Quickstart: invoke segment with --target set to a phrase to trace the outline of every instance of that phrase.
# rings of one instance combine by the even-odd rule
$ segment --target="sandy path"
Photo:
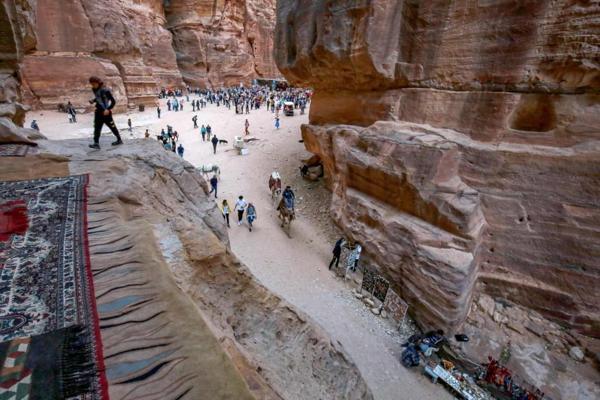
[[[256,205],[258,217],[253,232],[249,232],[246,224],[239,227],[233,214],[230,235],[232,249],[263,284],[310,315],[336,340],[341,343],[357,365],[377,400],[449,399],[453,398],[439,385],[433,385],[421,375],[405,369],[399,362],[400,339],[391,323],[374,315],[358,300],[352,296],[349,286],[330,272],[327,267],[331,254],[331,221],[323,216],[325,211],[303,206],[314,204],[310,199],[327,197],[323,184],[308,184],[298,179],[300,159],[309,156],[300,142],[300,125],[307,122],[307,116],[281,117],[282,127],[278,132],[274,127],[273,115],[264,109],[252,111],[250,115],[237,115],[224,107],[209,106],[197,113],[200,125],[208,123],[219,138],[228,140],[230,144],[218,146],[216,155],[212,155],[212,144],[202,142],[199,131],[193,129],[191,106],[186,102],[184,112],[167,112],[164,104],[162,119],[158,121],[154,108],[143,113],[131,112],[135,137],[142,137],[145,129],[149,128],[153,139],[167,123],[178,131],[185,150],[184,158],[195,166],[214,162],[221,167],[221,181],[219,185],[219,201],[226,198],[232,206],[239,194]],[[292,182],[298,200],[299,215],[292,227],[291,240],[280,228],[267,186],[268,177],[274,169],[281,173],[284,183]],[[34,112],[28,114],[28,122],[37,118],[43,133],[52,139],[91,137],[91,115],[80,115],[78,124],[68,124],[66,115],[53,112]],[[242,134],[246,117],[250,122],[250,133],[260,140],[249,145],[249,155],[240,156],[232,150],[233,136]],[[125,130],[127,115],[121,114],[115,118],[125,140],[131,135]],[[107,146],[113,135],[104,135],[102,145]]]

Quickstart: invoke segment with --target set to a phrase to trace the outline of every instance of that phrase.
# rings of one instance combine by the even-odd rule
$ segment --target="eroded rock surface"
[[[0,179],[26,179],[73,174],[90,174],[88,218],[91,259],[109,389],[111,398],[177,399],[184,395],[197,399],[294,399],[319,398],[371,399],[371,394],[355,365],[342,348],[308,317],[262,286],[232,254],[219,210],[209,197],[207,184],[194,167],[151,140],[130,141],[125,146],[105,151],[88,151],[85,140],[39,141],[39,153],[34,156],[12,158],[0,157]]]
[[[276,60],[284,76],[293,83],[315,87],[309,125],[302,127],[306,148],[322,158],[333,193],[332,216],[348,235],[364,244],[365,259],[393,282],[392,286],[409,302],[411,312],[423,328],[442,327],[453,332],[460,330],[472,310],[472,298],[481,293],[539,313],[546,318],[589,337],[600,338],[600,297],[596,289],[600,283],[600,190],[600,35],[600,6],[597,2],[503,1],[432,2],[367,0],[359,2],[298,0],[278,3],[278,22],[276,32]]]
[[[172,0],[168,2],[160,0],[79,0],[65,2],[61,0],[12,0],[5,3],[14,3],[14,11],[23,45],[21,67],[25,103],[38,108],[55,108],[58,104],[70,101],[78,108],[90,108],[88,101],[90,97],[87,80],[91,74],[103,77],[116,95],[121,110],[141,104],[154,105],[161,87],[182,87],[185,83],[195,86],[216,86],[246,83],[257,77],[275,77],[279,75],[272,59],[275,4],[273,0],[223,1],[189,0]]]
[[[444,3],[366,1],[357,3],[301,0],[278,4],[277,61],[284,74],[295,83],[310,84],[316,88],[310,126],[303,131],[309,147],[323,157],[334,185],[340,182],[359,193],[391,204],[396,213],[409,215],[451,235],[441,241],[447,249],[458,238],[471,240],[471,268],[484,270],[489,289],[531,306],[537,302],[548,314],[592,335],[600,336],[597,325],[600,315],[595,296],[585,299],[564,286],[569,284],[578,289],[597,285],[600,273],[593,259],[598,255],[599,238],[593,222],[598,215],[596,183],[598,178],[597,147],[600,105],[597,92],[600,87],[597,52],[598,36],[592,34],[600,21],[600,8],[596,3],[550,2],[469,2],[461,7]],[[379,120],[408,121],[422,124],[427,133],[402,132],[407,126],[373,126],[366,129],[318,128],[317,125],[344,124],[367,126]],[[545,303],[541,294],[565,293],[571,300],[565,310],[556,310]],[[462,296],[459,318],[448,316],[445,325],[458,326],[467,314],[469,296],[461,290],[443,297]],[[505,288],[513,273],[524,273],[517,287]],[[558,245],[573,237],[587,242],[585,246]],[[394,135],[408,135],[412,141],[388,143]],[[487,253],[493,248],[493,255],[475,251],[484,241]],[[566,30],[567,41],[555,39]],[[454,130],[431,130],[424,125]],[[513,236],[525,226],[521,238]],[[506,244],[497,229],[505,231]],[[451,142],[458,139],[465,147]],[[536,297],[529,289],[541,292]]]
[[[166,8],[166,14],[169,26],[174,35],[174,45],[179,66],[185,80],[195,86],[227,86],[238,85],[242,82],[247,84],[255,77],[275,78],[280,76],[273,60],[273,35],[275,24],[275,0],[236,0],[232,1],[214,0],[172,0]]]

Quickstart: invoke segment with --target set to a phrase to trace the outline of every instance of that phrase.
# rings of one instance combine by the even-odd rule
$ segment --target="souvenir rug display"
[[[108,399],[97,313],[90,266],[87,233],[87,175],[24,181],[0,182],[0,399],[63,399],[70,398],[92,400]]]
[[[29,154],[35,153],[35,146],[28,145],[22,144],[2,144],[0,147],[0,156],[9,157],[20,157]]]

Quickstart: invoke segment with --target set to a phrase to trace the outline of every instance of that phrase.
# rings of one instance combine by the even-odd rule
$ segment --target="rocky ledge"
[[[370,391],[345,351],[308,317],[261,285],[231,252],[219,212],[207,195],[207,184],[193,166],[161,148],[155,141],[144,140],[132,141],[122,147],[90,152],[85,141],[50,141],[40,140],[36,154],[24,157],[0,157],[0,179],[26,179],[73,174],[90,174],[88,215],[91,258],[100,320],[110,320],[111,324],[100,324],[111,398],[140,397],[147,399],[177,398],[184,393],[196,399],[293,399],[322,398],[371,399]],[[136,375],[129,369],[137,362],[148,362],[148,366]],[[126,304],[133,296],[144,297],[147,301],[115,308],[115,304]],[[159,371],[148,375],[149,370]]]

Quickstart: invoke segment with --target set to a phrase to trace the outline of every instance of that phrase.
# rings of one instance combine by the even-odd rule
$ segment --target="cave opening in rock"
[[[536,94],[523,94],[511,117],[510,128],[516,130],[538,132],[547,132],[556,128],[557,124],[557,116],[552,95]]]

